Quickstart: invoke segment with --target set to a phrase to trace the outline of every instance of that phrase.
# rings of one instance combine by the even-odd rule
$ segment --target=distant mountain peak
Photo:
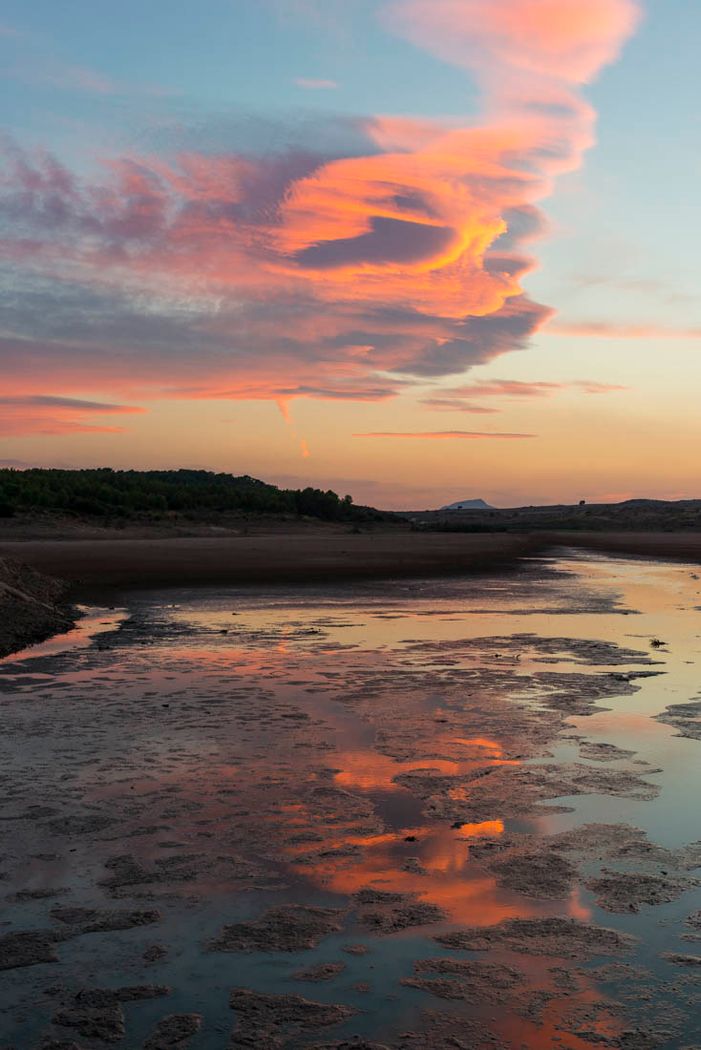
[[[461,500],[440,508],[445,511],[456,510],[489,510],[494,508],[482,499],[478,498],[476,499],[469,499]]]

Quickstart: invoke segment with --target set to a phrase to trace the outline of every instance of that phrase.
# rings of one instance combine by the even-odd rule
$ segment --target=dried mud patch
[[[589,666],[618,666],[632,664],[647,665],[658,664],[662,661],[653,659],[647,651],[629,649],[612,642],[566,637],[546,637],[529,632],[506,634],[437,642],[416,640],[405,645],[408,651],[424,654],[435,653],[467,654],[474,653],[484,658],[495,660],[508,658],[529,659],[534,662],[567,661]]]
[[[469,1017],[457,1017],[431,1010],[424,1010],[415,1029],[402,1032],[399,1042],[393,1045],[393,1050],[450,1050],[510,1050],[509,1046],[484,1023]]]
[[[284,905],[267,911],[257,919],[225,926],[217,937],[206,944],[209,952],[228,952],[277,951],[292,952],[312,949],[327,936],[342,929],[343,910],[290,905]]]
[[[585,885],[595,894],[598,906],[611,913],[638,912],[642,905],[655,906],[672,902],[691,889],[701,885],[701,880],[695,878],[665,874],[654,875],[630,872],[618,872],[604,869],[602,876],[584,881]]]
[[[522,984],[524,977],[523,973],[505,964],[446,958],[418,960],[414,965],[415,977],[406,978],[402,981],[404,985],[421,989],[441,998],[458,1000],[499,1002],[503,1001],[504,993],[517,987]]]
[[[323,982],[334,979],[346,970],[346,964],[340,963],[324,963],[306,970],[297,972],[292,975],[295,980],[316,983]]]
[[[690,954],[669,952],[665,952],[660,956],[665,960],[677,966],[693,969],[701,966],[701,956]]]
[[[491,927],[474,927],[438,935],[434,939],[445,947],[457,950],[488,951],[498,947],[519,954],[568,958],[589,958],[601,955],[619,955],[631,951],[636,943],[633,937],[616,930],[571,919],[548,917],[536,919],[518,919],[508,920]]]
[[[373,932],[386,935],[410,928],[433,924],[445,920],[445,913],[436,905],[420,900],[411,895],[367,889],[359,891],[354,897],[359,906],[358,919],[361,924]]]
[[[658,786],[645,779],[635,770],[616,770],[572,763],[568,764],[498,765],[485,766],[464,776],[439,776],[426,771],[412,771],[395,776],[395,781],[422,799],[425,817],[452,822],[483,822],[532,815],[539,803],[552,802],[559,798],[590,794],[597,794],[644,801],[654,799],[659,793]]]
[[[85,1038],[99,1040],[106,1042],[117,1042],[124,1038],[126,1031],[123,1003],[159,998],[171,994],[168,987],[156,985],[140,985],[114,989],[83,989],[74,995],[67,1004],[56,1012],[52,1019],[55,1025],[74,1029]]]
[[[625,760],[634,757],[636,751],[626,750],[610,743],[594,742],[585,740],[580,743],[580,756],[590,761],[603,762],[611,762]]]
[[[244,988],[237,988],[230,993],[230,1005],[237,1015],[237,1024],[230,1045],[233,1050],[251,1050],[255,1047],[261,1050],[277,1050],[286,1046],[289,1040],[306,1032],[318,1028],[329,1027],[342,1022],[354,1015],[355,1011],[346,1005],[320,1003],[293,995],[272,995],[260,993]]]
[[[678,849],[668,849],[650,841],[646,833],[634,826],[623,824],[587,824],[572,830],[548,837],[544,841],[548,847],[562,852],[578,854],[582,860],[612,860],[633,864],[638,868],[655,871],[662,867],[668,871],[686,872],[701,867],[701,842],[694,842]]]
[[[166,1016],[158,1022],[155,1029],[149,1038],[143,1043],[143,1050],[185,1050],[191,1040],[198,1032],[202,1024],[202,1018],[200,1014],[190,1013],[192,1014],[175,1014]]]
[[[589,824],[569,831],[537,839],[532,836],[501,837],[476,843],[471,848],[472,859],[494,873],[501,885],[530,897],[560,899],[566,897],[579,881],[599,895],[597,903],[610,912],[637,911],[641,904],[655,905],[669,902],[701,882],[687,873],[701,867],[701,842],[675,850],[666,849],[650,841],[644,832],[629,825]],[[591,864],[598,861],[616,861],[623,869],[602,868],[600,874],[581,881],[577,864]]]
[[[679,704],[669,705],[664,711],[654,716],[655,720],[671,726],[677,730],[677,735],[701,741],[701,699]]]
[[[161,913],[155,909],[132,911],[65,906],[52,908],[50,915],[52,919],[64,925],[66,929],[62,936],[66,938],[94,932],[107,932],[127,930],[157,923],[161,920]],[[61,937],[61,932],[54,936]]]
[[[46,963],[58,962],[58,956],[55,946],[52,931],[29,930],[14,932],[0,936],[0,970],[7,970],[31,966]]]
[[[568,896],[577,879],[577,869],[566,859],[556,854],[534,851],[520,851],[511,856],[492,864],[491,869],[500,884],[505,887],[529,897],[544,899],[562,899]]]
[[[101,885],[107,889],[116,897],[131,895],[134,889],[146,886],[159,886],[196,880],[199,869],[198,858],[192,856],[159,858],[152,867],[148,868],[143,865],[131,854],[122,854],[108,859],[104,865],[111,873],[101,880]]]

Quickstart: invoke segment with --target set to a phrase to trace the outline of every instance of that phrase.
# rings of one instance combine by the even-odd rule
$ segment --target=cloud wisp
[[[447,431],[399,432],[378,432],[356,433],[351,436],[355,438],[419,439],[424,440],[450,440],[454,439],[469,440],[515,440],[533,438],[537,437],[537,434],[525,433],[491,432],[480,432],[457,430]]]
[[[121,156],[102,160],[103,176],[79,176],[53,156],[5,141],[0,190],[0,265],[12,274],[13,306],[6,330],[0,334],[0,372],[13,375],[13,394],[30,396],[44,391],[48,377],[56,395],[108,390],[111,396],[288,400],[297,397],[363,400],[387,399],[428,378],[452,377],[525,345],[553,312],[525,296],[521,281],[534,264],[528,246],[545,228],[538,207],[559,174],[577,168],[593,139],[594,113],[579,90],[616,56],[635,25],[638,8],[628,0],[398,0],[379,5],[387,31],[464,69],[482,91],[482,115],[461,125],[376,115],[354,122],[353,148],[330,155],[311,143],[279,152],[184,152],[176,156]],[[302,78],[303,88],[333,86]]]
[[[629,325],[610,322],[580,321],[578,322],[561,322],[549,324],[544,333],[549,335],[581,338],[638,340],[636,339],[659,340],[685,340],[694,341],[701,340],[701,327],[677,328],[672,326],[656,325]]]
[[[493,414],[502,410],[481,404],[479,399],[519,399],[526,400],[548,398],[565,391],[571,390],[590,395],[619,392],[630,389],[623,385],[587,380],[578,380],[570,382],[528,381],[497,379],[441,389],[440,395],[421,398],[419,403],[428,408],[441,411],[457,411],[481,414]]]
[[[294,80],[295,85],[303,89],[313,91],[334,90],[338,89],[339,85],[336,81],[331,79],[304,77],[296,77]]]
[[[142,407],[90,401],[46,395],[31,395],[27,396],[0,396],[0,436],[15,437],[33,433],[56,436],[78,433],[122,433],[125,427],[91,423],[85,420],[95,416],[135,414],[145,412]]]

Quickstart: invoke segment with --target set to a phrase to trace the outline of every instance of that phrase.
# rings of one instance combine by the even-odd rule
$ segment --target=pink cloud
[[[429,50],[442,59],[479,72],[492,88],[505,69],[552,81],[579,84],[591,81],[603,66],[615,60],[622,45],[635,29],[640,17],[640,8],[630,0],[532,0],[412,0],[391,0],[384,8],[385,23],[421,48]]]
[[[296,77],[294,83],[299,87],[308,90],[333,90],[337,89],[339,85],[336,81],[329,79],[301,77]]]
[[[623,385],[586,380],[579,380],[572,382],[571,387],[580,389],[585,393],[595,395],[616,392],[622,392],[631,388]]]
[[[357,433],[353,434],[353,438],[380,438],[403,439],[444,440],[454,439],[473,440],[496,439],[504,439],[508,440],[532,438],[538,435],[525,433],[481,432],[475,432],[454,430],[452,431],[420,432],[379,432]]]
[[[386,25],[418,45],[473,72],[484,94],[481,122],[459,124],[377,116],[354,124],[354,147],[334,155],[304,148],[271,155],[195,152],[166,157],[130,156],[104,158],[102,177],[79,177],[46,153],[6,145],[0,176],[0,258],[12,266],[28,296],[19,299],[0,344],[0,368],[19,396],[42,392],[48,378],[57,394],[107,389],[124,398],[150,393],[168,397],[382,400],[428,378],[456,375],[527,344],[531,334],[548,321],[553,311],[528,299],[520,283],[534,261],[524,247],[545,231],[538,207],[559,173],[576,167],[593,139],[594,114],[577,89],[615,56],[635,25],[637,7],[629,0],[502,0],[395,0],[382,8]],[[547,396],[550,384],[504,387],[490,393],[482,386],[439,392],[438,398],[468,401],[490,396]],[[112,87],[87,71],[72,70],[73,83],[98,92]]]
[[[420,403],[424,406],[433,410],[444,411],[459,411],[474,414],[496,414],[500,410],[493,408],[480,405],[463,400],[459,398],[443,397],[430,397],[421,399]]]
[[[422,398],[420,403],[428,408],[450,411],[493,413],[500,410],[479,405],[472,399],[487,398],[506,398],[529,399],[550,397],[567,390],[574,390],[589,394],[602,394],[622,391],[629,388],[620,385],[587,380],[578,380],[573,382],[523,381],[498,379],[456,387],[445,388],[439,391],[437,396]]]
[[[574,322],[570,323],[550,323],[544,333],[550,335],[583,338],[621,339],[697,340],[701,338],[701,327],[677,328],[660,325],[633,324],[631,325],[607,322]]]
[[[517,397],[534,398],[547,397],[564,388],[567,384],[543,381],[534,381],[526,382],[522,381],[497,379],[480,383],[476,383],[452,389],[450,393],[455,396],[474,397]]]
[[[121,433],[125,428],[84,422],[86,416],[118,415],[140,413],[146,410],[140,407],[89,401],[71,398],[43,395],[0,396],[0,434],[13,437],[31,434],[40,434],[58,436],[76,433]]]

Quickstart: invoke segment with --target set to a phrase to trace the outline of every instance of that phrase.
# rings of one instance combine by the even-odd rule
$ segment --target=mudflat
[[[186,535],[168,533],[156,527],[133,527],[124,533],[114,529],[28,530],[26,540],[15,526],[0,535],[0,558],[13,559],[37,571],[86,588],[176,586],[219,583],[239,584],[410,577],[417,578],[509,569],[521,558],[541,554],[559,547],[577,548],[614,554],[701,563],[701,532],[610,532],[546,531],[498,533],[421,532],[400,528],[381,528],[356,533],[338,526],[308,525],[296,528],[285,522],[266,526],[255,525],[248,531],[221,530],[212,536],[212,530]]]
[[[511,573],[344,585],[124,590],[112,605],[88,610],[74,633],[1,662],[3,819],[0,823],[4,905],[0,958],[3,987],[0,1045],[35,1050],[99,1047],[264,1050],[454,1050],[457,1046],[501,1050],[670,1050],[701,1045],[701,854],[697,815],[701,776],[696,732],[701,581],[693,566],[587,555],[527,559]]]
[[[563,531],[540,533],[541,539],[547,542],[550,547],[559,546],[577,547],[614,554],[634,555],[651,558],[660,558],[693,562],[701,562],[701,532],[691,530],[670,532],[654,531],[582,531]]]
[[[455,534],[400,531],[359,533],[317,530],[303,533],[279,533],[246,535],[127,538],[37,539],[0,541],[0,557],[13,558],[45,574],[90,586],[160,586],[211,583],[289,582],[315,580],[445,575],[507,566],[543,545],[534,538],[518,534]]]

